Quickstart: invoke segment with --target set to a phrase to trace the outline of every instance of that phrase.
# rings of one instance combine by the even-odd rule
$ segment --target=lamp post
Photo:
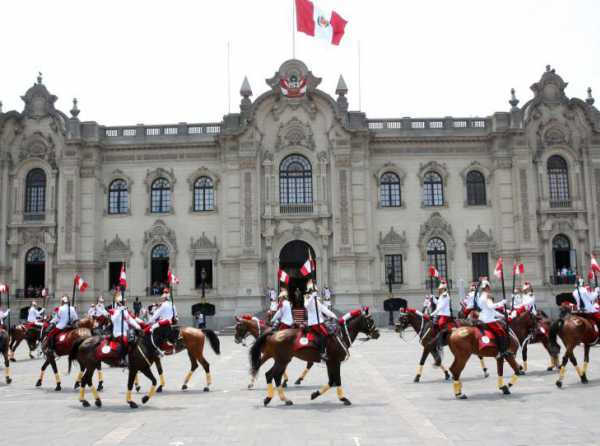
[[[201,294],[202,300],[205,300],[205,288],[207,273],[205,268],[202,268],[201,271],[200,276],[201,274],[201,288],[202,296]]]
[[[388,277],[388,289],[390,297],[392,297],[393,296],[392,291],[392,284],[394,276],[391,266],[388,270],[387,279]]]

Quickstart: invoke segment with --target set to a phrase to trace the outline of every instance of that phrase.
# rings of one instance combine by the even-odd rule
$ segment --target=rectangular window
[[[389,280],[390,270],[392,273],[392,284],[403,284],[402,256],[403,255],[385,255],[385,283],[389,285]]]
[[[205,270],[205,280],[204,278],[205,285],[205,289],[213,289],[213,275],[212,260],[195,260],[195,289],[202,289],[202,271]]]
[[[108,267],[109,265],[109,274],[108,289],[111,290],[115,288],[119,284],[120,274],[122,262],[109,262]]]
[[[473,280],[475,281],[482,277],[489,277],[489,267],[488,252],[484,253],[472,253],[472,262]]]

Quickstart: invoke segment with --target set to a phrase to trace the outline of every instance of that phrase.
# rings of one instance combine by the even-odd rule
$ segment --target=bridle
[[[422,313],[418,311],[415,311],[414,314],[418,315],[420,318],[420,327],[418,333],[415,329],[415,336],[413,336],[408,342],[404,337],[404,331],[406,327],[403,328],[399,333],[400,338],[404,341],[408,343],[415,339],[417,336],[420,340],[422,338],[424,330],[425,330],[425,319]],[[399,314],[401,318],[408,317],[406,318],[410,317],[408,312],[403,312]]]

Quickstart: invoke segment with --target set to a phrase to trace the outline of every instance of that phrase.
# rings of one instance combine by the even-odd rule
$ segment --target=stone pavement
[[[495,363],[487,359],[493,375],[483,380],[476,357],[472,359],[464,374],[464,391],[470,398],[465,401],[454,401],[451,383],[444,381],[442,373],[428,365],[419,384],[412,383],[419,352],[417,341],[404,342],[395,333],[383,329],[380,340],[356,343],[349,361],[342,366],[342,377],[346,394],[354,405],[346,407],[339,403],[334,390],[314,401],[310,401],[309,394],[327,381],[323,366],[315,365],[302,386],[288,388],[287,394],[295,404],[286,408],[276,397],[267,409],[262,406],[265,390],[264,377],[258,381],[258,390],[247,391],[248,377],[247,348],[235,344],[230,336],[221,337],[223,354],[218,357],[211,351],[206,355],[212,367],[214,383],[210,393],[203,393],[204,373],[198,370],[191,381],[190,390],[182,393],[179,389],[190,362],[184,353],[164,359],[167,389],[138,410],[131,410],[125,403],[126,374],[118,369],[105,370],[105,391],[101,393],[104,407],[83,409],[78,402],[78,393],[71,389],[75,373],[63,377],[63,392],[54,392],[54,377],[47,372],[42,390],[34,387],[41,361],[27,360],[22,349],[18,355],[19,362],[12,364],[14,382],[9,386],[0,383],[0,408],[3,436],[13,445],[167,445],[171,446],[210,445],[424,445],[583,445],[600,444],[597,395],[600,382],[600,356],[597,349],[592,349],[588,385],[579,384],[574,368],[569,366],[563,391],[553,385],[558,374],[544,372],[548,357],[539,345],[530,348],[529,375],[520,379],[510,396],[502,396],[496,388]],[[293,361],[289,370],[290,379],[295,379],[304,366],[301,362]],[[62,358],[59,364],[61,373],[66,372],[66,361]],[[143,392],[148,390],[148,381],[142,378]],[[446,352],[444,363],[450,364],[451,354]],[[134,399],[139,402],[142,395],[134,393]],[[578,360],[583,351],[577,350]],[[89,390],[86,397],[92,402]]]

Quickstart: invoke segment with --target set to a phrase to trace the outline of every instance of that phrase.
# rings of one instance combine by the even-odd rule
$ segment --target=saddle
[[[123,354],[123,345],[119,341],[110,339],[109,337],[105,337],[100,343],[97,347],[95,351],[95,356],[96,360],[101,361],[118,361],[122,358]]]

